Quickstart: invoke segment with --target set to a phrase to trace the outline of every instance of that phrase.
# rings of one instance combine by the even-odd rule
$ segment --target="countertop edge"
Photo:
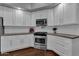
[[[8,36],[19,35],[23,35],[34,34],[32,33],[13,33],[15,34],[11,33],[13,34],[4,34],[0,36]]]
[[[77,35],[72,35],[76,37],[69,37],[71,36],[68,36],[72,34],[67,34],[59,33],[53,34],[55,33],[47,33],[47,35],[49,35],[61,37],[65,38],[74,39],[79,38],[79,36]],[[27,32],[29,33],[16,33],[12,34],[14,33],[8,34],[4,34],[0,36],[8,36],[21,35],[26,35],[33,34],[35,33],[31,33]],[[69,35],[67,36],[64,35]],[[59,34],[61,35],[58,35]]]
[[[58,37],[69,38],[69,39],[76,39],[76,38],[79,38],[79,36],[77,36],[75,35],[75,37],[64,36],[65,34],[64,35],[57,35],[57,34],[53,34],[54,33],[50,34],[49,32],[48,35],[52,35],[52,36],[58,36]],[[61,34],[63,34],[61,33]],[[67,35],[67,34],[66,34]],[[70,35],[70,34],[69,34]]]

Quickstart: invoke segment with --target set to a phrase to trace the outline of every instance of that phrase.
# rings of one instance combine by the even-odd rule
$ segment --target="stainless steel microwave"
[[[36,26],[47,26],[47,19],[36,19]]]

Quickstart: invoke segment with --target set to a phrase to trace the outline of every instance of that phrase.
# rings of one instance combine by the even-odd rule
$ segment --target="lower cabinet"
[[[54,42],[55,40],[54,36],[50,35],[47,35],[47,49],[49,50],[53,50],[55,45],[54,44],[56,43]]]
[[[55,39],[54,43],[55,41],[54,51],[60,55],[63,56],[71,56],[72,54],[72,39],[65,38],[61,37],[57,37],[56,35]]]
[[[71,39],[57,36],[49,35],[47,35],[47,49],[51,50],[55,52],[61,56],[79,56],[79,38],[75,39]],[[1,53],[9,52],[12,51],[16,50],[30,47],[34,47],[34,39],[35,39],[33,35],[34,34],[31,34],[27,35],[20,35],[6,36],[1,36]]]
[[[3,53],[11,51],[20,49],[25,48],[27,48],[31,46],[31,41],[30,43],[31,39],[33,39],[31,35],[30,34],[28,35],[19,35],[7,36],[1,36],[1,53]]]
[[[7,51],[11,50],[12,46],[12,39],[11,41],[12,37],[10,40],[10,38],[5,36],[1,36],[1,53],[7,52]]]
[[[34,47],[34,41],[35,39],[33,34],[30,34],[29,38],[30,40],[30,47]]]
[[[58,55],[63,56],[71,56],[72,54],[72,39],[65,38],[51,35],[48,35],[47,38],[47,49],[51,50],[57,53]]]

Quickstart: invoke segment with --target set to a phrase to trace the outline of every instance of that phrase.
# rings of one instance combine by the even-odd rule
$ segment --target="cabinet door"
[[[36,11],[38,12],[35,12],[35,19],[41,19],[41,15],[40,11]]]
[[[12,38],[13,37],[12,42],[12,50],[16,50],[20,48],[21,48],[20,40],[22,39],[20,39],[21,37],[16,35],[16,36],[9,36]]]
[[[54,36],[48,35],[47,36],[47,49],[51,50],[55,50],[54,49],[55,44],[54,46],[54,39],[55,41]]]
[[[14,13],[13,17],[15,17],[14,20],[15,25],[13,26],[23,26],[24,25],[23,23],[24,19],[23,18],[24,14],[23,16],[24,12],[20,10],[13,10],[13,15]]]
[[[1,53],[5,53],[6,52],[11,51],[12,47],[12,42],[11,38],[5,36],[1,36]]]
[[[31,17],[31,13],[27,12],[26,12],[24,13],[23,14],[23,26],[31,26],[31,20],[32,22]]]
[[[53,9],[49,9],[48,14],[48,20],[47,18],[48,24],[47,22],[48,26],[54,26],[54,14]]]
[[[12,16],[14,17],[12,17],[14,24],[14,26],[30,26],[31,16],[32,15],[28,12],[26,12],[19,10],[13,10]]]
[[[29,35],[30,41],[30,47],[34,47],[34,41],[35,39],[33,34],[31,34]]]
[[[13,9],[4,7],[2,7],[3,9],[2,13],[3,12],[2,18],[3,17],[5,27],[6,26],[13,26],[14,25],[13,21],[15,20],[12,19],[13,17],[12,13]]]
[[[50,9],[46,9],[48,10],[44,10],[40,11],[40,18],[43,19],[47,19],[47,25],[49,26],[53,26],[53,21],[54,23],[53,19],[54,21],[53,16],[54,18],[53,13],[53,8],[52,10]]]
[[[61,24],[63,21],[63,5],[60,4],[54,8],[54,25],[61,25]]]
[[[43,11],[39,11],[40,17],[40,19],[48,19],[48,11],[50,10],[41,10]]]
[[[31,26],[36,26],[36,17],[37,17],[35,12],[32,12],[31,21]]]
[[[62,20],[64,20],[63,24],[72,24],[76,23],[76,4],[72,3],[68,3],[64,4],[64,19]]]
[[[54,51],[60,55],[67,56],[72,55],[72,53],[71,50],[72,52],[71,46],[72,48],[72,43],[71,39],[60,37],[55,36],[55,47]]]
[[[33,12],[31,18],[31,26],[36,26],[36,19],[40,19],[40,11],[36,11],[38,12]]]
[[[14,40],[12,41],[13,45],[13,49],[15,50],[25,48],[29,47],[29,40],[30,42],[29,37],[28,35],[16,35],[15,37],[14,35]]]
[[[25,48],[28,48],[30,45],[30,37],[32,36],[28,35],[25,35],[23,41],[24,39],[23,44]]]

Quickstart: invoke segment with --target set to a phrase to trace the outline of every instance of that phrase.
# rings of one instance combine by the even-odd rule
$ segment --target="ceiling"
[[[32,11],[30,12],[41,10],[45,9],[52,8],[59,4],[60,3],[0,3],[0,5],[12,8],[17,8],[18,10],[18,8],[23,10]]]

